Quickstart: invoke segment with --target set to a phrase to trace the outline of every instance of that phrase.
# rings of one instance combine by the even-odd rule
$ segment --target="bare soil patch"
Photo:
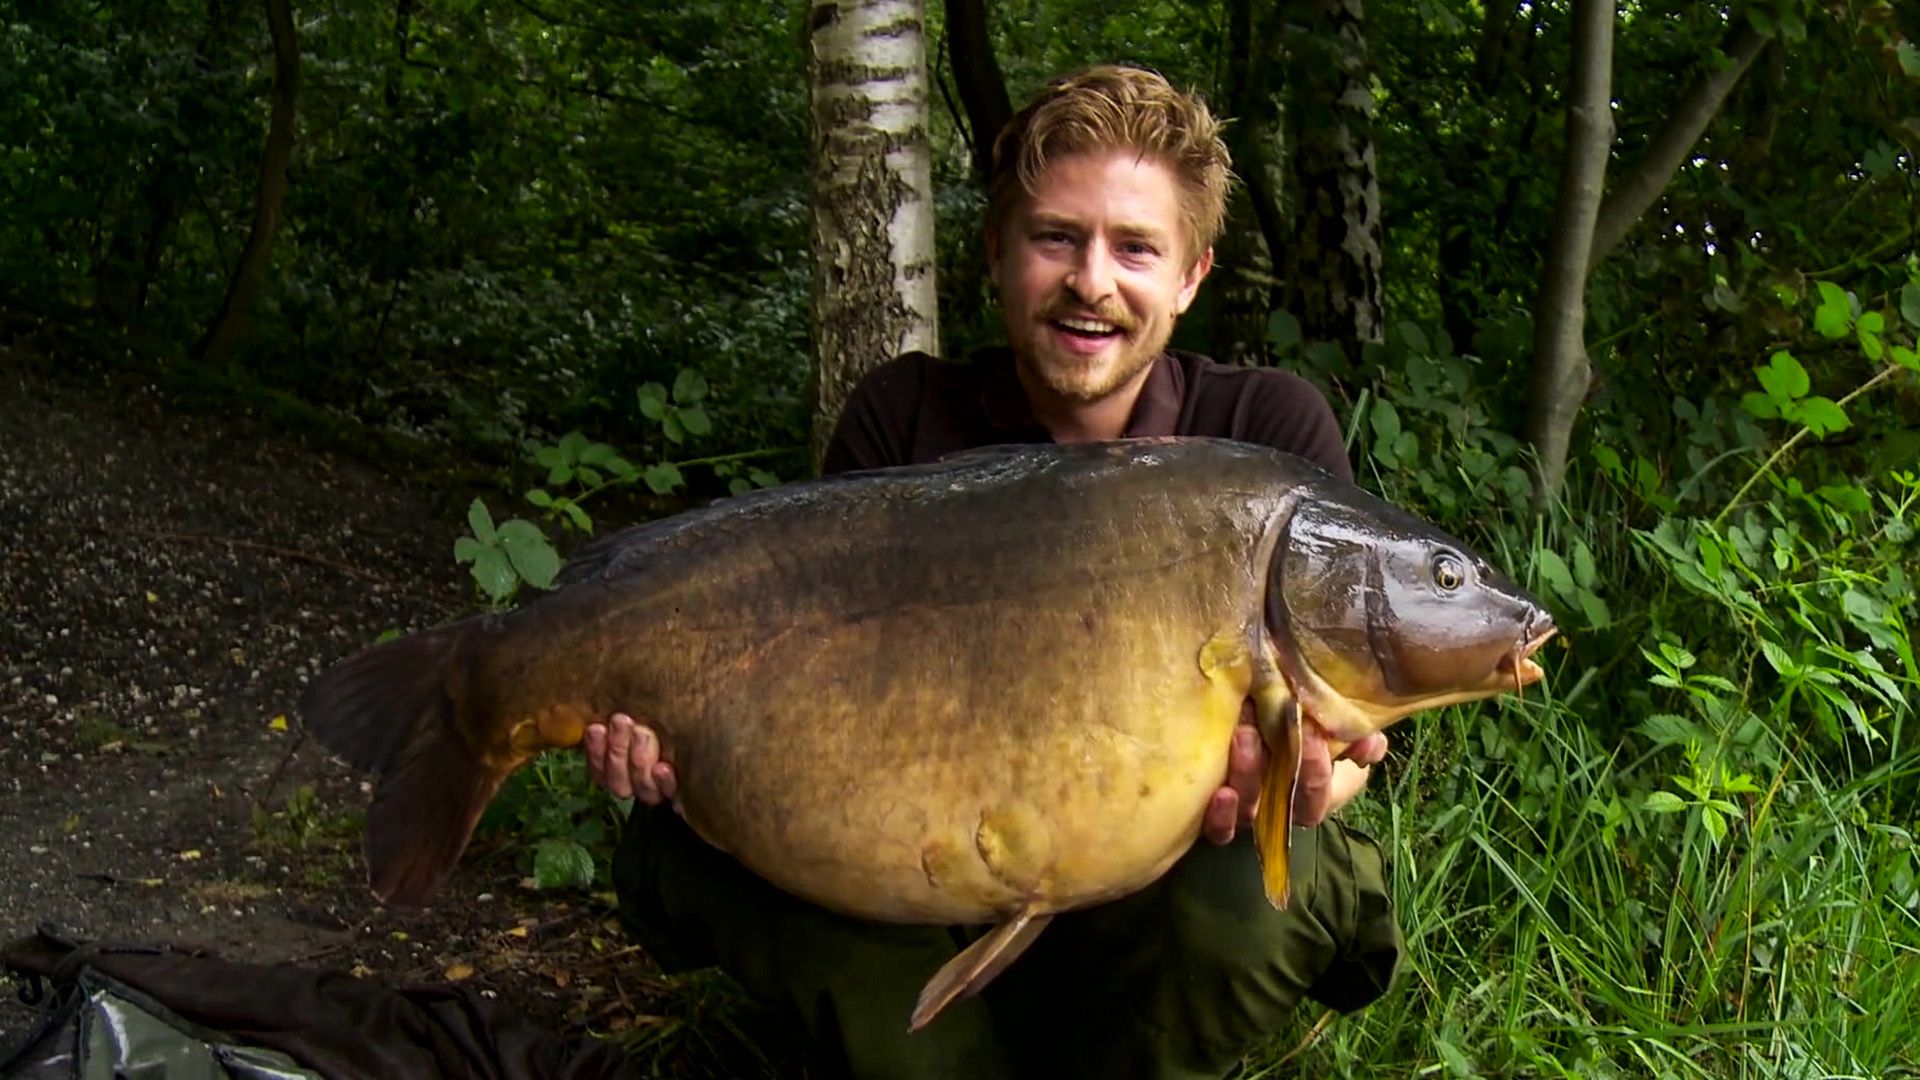
[[[131,376],[34,371],[0,353],[0,837],[0,934],[17,938],[49,919],[77,938],[193,945],[235,960],[300,962],[394,981],[471,980],[564,1032],[648,1024],[662,989],[645,960],[622,939],[603,898],[533,892],[523,881],[518,851],[478,844],[438,903],[426,912],[393,912],[377,906],[363,887],[356,816],[366,803],[364,781],[301,736],[294,703],[306,678],[387,630],[427,627],[467,611],[472,593],[450,554],[469,494],[434,489],[406,475],[310,448],[250,416],[175,415],[151,386]],[[0,1012],[0,1045],[12,1043],[32,1017],[10,997]]]

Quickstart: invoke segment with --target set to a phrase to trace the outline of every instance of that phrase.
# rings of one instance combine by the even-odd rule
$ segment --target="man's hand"
[[[1314,827],[1364,789],[1370,774],[1369,766],[1385,758],[1388,744],[1384,735],[1376,732],[1350,745],[1337,760],[1331,754],[1322,729],[1305,716],[1299,726],[1302,741],[1300,770],[1293,805],[1293,825]],[[1250,704],[1233,734],[1226,781],[1209,802],[1203,824],[1203,834],[1216,845],[1232,841],[1239,825],[1252,822],[1269,754],[1251,720]]]
[[[655,733],[626,714],[614,713],[605,724],[591,724],[585,729],[584,744],[588,769],[593,782],[617,798],[630,798],[652,807],[674,797],[676,782],[672,766],[660,760],[660,745]]]

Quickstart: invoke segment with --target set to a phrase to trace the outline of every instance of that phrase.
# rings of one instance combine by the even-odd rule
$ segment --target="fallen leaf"
[[[395,930],[390,932],[390,936],[394,941],[404,942],[408,940],[410,935],[404,931]]]
[[[272,731],[285,732],[289,730],[289,726],[287,718],[284,714],[274,716],[267,725]]]
[[[150,887],[158,887],[164,884],[164,879],[156,877],[137,879],[137,883],[143,886]]]
[[[529,935],[528,927],[522,925],[514,927],[504,932],[508,936],[526,939]]]
[[[150,604],[157,604],[160,598],[153,591],[149,590],[145,592],[146,602]]]
[[[469,964],[465,962],[455,962],[447,967],[444,972],[444,977],[449,981],[459,982],[472,977],[475,973],[475,969]]]
[[[191,861],[201,859],[203,854],[199,849],[188,849],[178,853],[178,858],[183,861]]]
[[[373,969],[365,964],[357,961],[350,970],[350,974],[354,977],[359,978],[363,978],[371,976],[375,973]]]

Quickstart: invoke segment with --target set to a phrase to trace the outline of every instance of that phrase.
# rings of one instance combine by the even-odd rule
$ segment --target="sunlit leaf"
[[[1789,353],[1783,351],[1772,354],[1768,366],[1756,369],[1759,380],[1775,403],[1784,404],[1805,396],[1810,390],[1810,379],[1803,366]]]

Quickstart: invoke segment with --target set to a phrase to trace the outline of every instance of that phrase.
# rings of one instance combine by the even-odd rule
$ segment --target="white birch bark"
[[[809,39],[813,126],[813,319],[815,359],[814,452],[818,462],[849,391],[864,373],[905,350],[938,350],[930,147],[927,129],[928,91],[924,39],[924,0],[813,0],[810,7]]]

